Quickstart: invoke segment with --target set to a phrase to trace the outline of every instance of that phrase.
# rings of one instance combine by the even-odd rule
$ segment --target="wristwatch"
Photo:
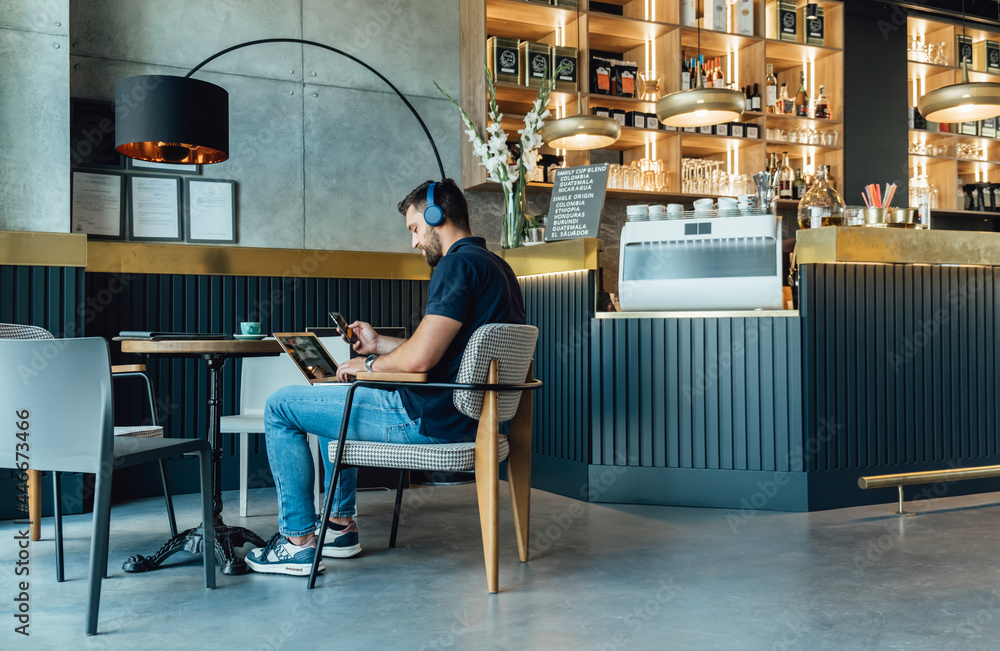
[[[375,360],[377,359],[378,355],[374,354],[370,354],[365,360],[364,365],[366,372],[374,372],[372,367]]]

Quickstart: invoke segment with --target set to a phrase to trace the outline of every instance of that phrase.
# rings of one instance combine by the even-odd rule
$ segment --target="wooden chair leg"
[[[508,485],[511,498],[519,558],[523,562],[529,561],[529,533],[532,445],[532,419],[533,397],[531,392],[526,391],[521,396],[517,412],[511,422],[508,436],[509,452],[507,470]],[[527,383],[533,379],[529,371]]]
[[[41,471],[35,470],[28,470],[28,498],[30,541],[36,541],[40,540],[41,509],[41,479],[42,475]]]
[[[397,490],[394,507],[392,526],[390,535],[389,548],[394,548],[396,544],[396,539],[400,513],[401,511],[401,503],[406,474],[407,470],[400,470]]]
[[[498,439],[499,433],[497,391],[486,391],[484,398],[475,447],[475,473],[488,588],[489,593],[498,593],[499,556],[498,541],[499,506],[498,501],[499,468]],[[491,362],[487,383],[498,383],[498,378],[496,362]]]

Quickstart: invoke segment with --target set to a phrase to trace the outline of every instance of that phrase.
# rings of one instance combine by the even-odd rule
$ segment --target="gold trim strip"
[[[603,241],[596,238],[582,238],[532,246],[501,250],[496,253],[508,262],[518,277],[524,276],[584,270],[598,270],[598,252],[603,250]]]
[[[89,257],[88,272],[149,274],[169,274],[378,279],[426,280],[430,279],[430,270],[421,254],[233,247],[93,241],[88,244]]]
[[[865,227],[825,227],[797,231],[796,258],[798,264],[841,263],[942,264],[978,266],[1000,266],[1000,233],[934,230],[888,229]]]
[[[0,265],[67,267],[86,267],[88,260],[87,237],[81,234],[13,231],[0,231]]]

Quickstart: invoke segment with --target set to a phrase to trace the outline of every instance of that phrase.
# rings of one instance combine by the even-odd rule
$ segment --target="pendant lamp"
[[[1000,116],[1000,83],[990,82],[970,82],[968,74],[968,61],[960,51],[957,55],[962,58],[962,82],[936,89],[926,93],[918,99],[917,106],[919,112],[928,121],[943,123],[955,123],[976,121]],[[963,0],[962,6],[963,18],[963,37],[965,34],[965,5]],[[998,5],[998,18],[1000,18],[1000,5]]]
[[[580,114],[547,122],[540,131],[543,141],[552,148],[571,150],[587,150],[607,147],[616,142],[620,136],[621,130],[621,124],[615,118],[595,115]],[[578,106],[582,106],[579,95]]]
[[[611,117],[583,114],[582,93],[578,93],[578,114],[550,121],[544,124],[540,132],[543,142],[554,149],[577,150],[587,150],[607,147],[613,144],[619,139],[621,132],[621,123]],[[580,23],[580,9],[577,3],[577,30],[579,39]]]
[[[655,107],[657,117],[664,124],[675,127],[695,127],[708,126],[736,120],[745,111],[746,101],[743,92],[725,88],[705,87],[702,73],[699,69],[697,73],[697,87],[671,93],[657,100]],[[700,23],[698,29],[698,52],[700,58]]]

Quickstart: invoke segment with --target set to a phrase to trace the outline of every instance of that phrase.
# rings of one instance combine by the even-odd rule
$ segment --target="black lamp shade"
[[[124,77],[116,83],[115,92],[116,101],[115,108],[116,119],[115,142],[117,152],[129,157],[153,162],[199,164],[208,164],[226,161],[229,155],[228,92],[219,86],[193,78],[161,75]]]

